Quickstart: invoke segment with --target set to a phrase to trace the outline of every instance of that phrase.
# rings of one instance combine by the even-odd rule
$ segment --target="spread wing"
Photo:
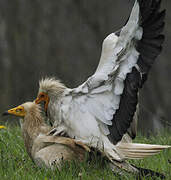
[[[164,27],[164,23],[165,11],[159,12],[160,5],[160,1],[156,0],[136,0],[129,19],[124,27],[117,33],[112,33],[104,40],[102,50],[101,58],[97,70],[88,80],[78,87],[69,91],[69,92],[66,96],[70,97],[71,101],[69,109],[63,109],[64,112],[70,114],[70,118],[73,118],[73,122],[79,115],[79,119],[92,119],[92,124],[88,125],[93,127],[93,119],[97,121],[102,134],[108,135],[109,139],[115,144],[119,142],[130,126],[135,112],[138,100],[138,92],[147,78],[148,73],[154,61],[161,51],[161,46],[165,37],[161,33]]]

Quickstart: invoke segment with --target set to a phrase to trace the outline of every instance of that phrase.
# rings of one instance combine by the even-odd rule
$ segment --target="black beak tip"
[[[2,116],[5,116],[10,114],[6,111],[7,112],[2,113]]]

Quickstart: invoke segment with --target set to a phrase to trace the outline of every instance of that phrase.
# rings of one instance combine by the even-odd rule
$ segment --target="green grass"
[[[63,168],[60,172],[57,170],[53,171],[46,169],[41,169],[37,167],[34,164],[28,156],[25,150],[23,141],[21,136],[20,127],[8,127],[7,130],[0,130],[0,179],[17,180],[22,179],[26,180],[39,179],[47,180],[51,179],[68,180],[102,180],[125,179],[129,180],[131,179],[135,179],[135,176],[127,173],[122,177],[116,177],[106,164],[102,159],[96,158],[91,162],[83,162],[79,164],[73,162],[69,164],[66,163]],[[171,164],[169,163],[171,160],[171,148],[170,150],[166,150],[158,155],[142,160],[135,160],[130,162],[137,166],[147,168],[165,174],[168,180],[171,179]],[[165,131],[162,135],[154,136],[147,138],[139,135],[135,141],[141,143],[167,144],[171,144],[171,133]]]

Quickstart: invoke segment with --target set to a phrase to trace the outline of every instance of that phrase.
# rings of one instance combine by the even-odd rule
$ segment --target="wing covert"
[[[88,117],[93,120],[97,121],[102,133],[108,136],[111,141],[115,144],[120,141],[122,137],[130,126],[135,112],[138,101],[138,90],[143,84],[147,76],[152,64],[159,53],[160,53],[163,40],[163,36],[160,34],[163,29],[163,13],[158,12],[160,4],[160,1],[154,0],[144,1],[146,0],[137,0],[135,3],[129,19],[126,25],[121,29],[119,37],[113,33],[108,36],[103,42],[102,53],[98,67],[96,71],[88,80],[78,87],[70,90],[66,96],[70,96],[72,104],[69,108],[68,114],[72,113],[73,114],[79,113],[79,118],[83,118]],[[156,29],[156,32],[150,37],[151,29]],[[84,116],[85,113],[88,116]]]

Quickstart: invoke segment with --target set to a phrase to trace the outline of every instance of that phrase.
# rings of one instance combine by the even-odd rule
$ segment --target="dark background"
[[[103,1],[95,0],[59,0],[55,1],[49,0],[0,0],[0,91],[0,112],[29,100],[33,100],[37,95],[39,79],[46,76],[54,76],[59,78],[69,87],[75,87],[86,80],[96,69],[100,57],[101,47],[104,38],[109,34],[117,30],[123,26],[129,15],[134,1],[128,0],[107,0]],[[167,9],[166,26],[164,33],[166,35],[166,39],[162,53],[155,63],[151,71],[148,81],[140,92],[140,112],[139,129],[144,132],[158,131],[163,127],[170,127],[171,122],[170,118],[171,114],[171,85],[170,81],[171,73],[170,49],[171,45],[171,1],[167,0],[163,0],[162,7]],[[1,118],[3,122],[7,118]]]

